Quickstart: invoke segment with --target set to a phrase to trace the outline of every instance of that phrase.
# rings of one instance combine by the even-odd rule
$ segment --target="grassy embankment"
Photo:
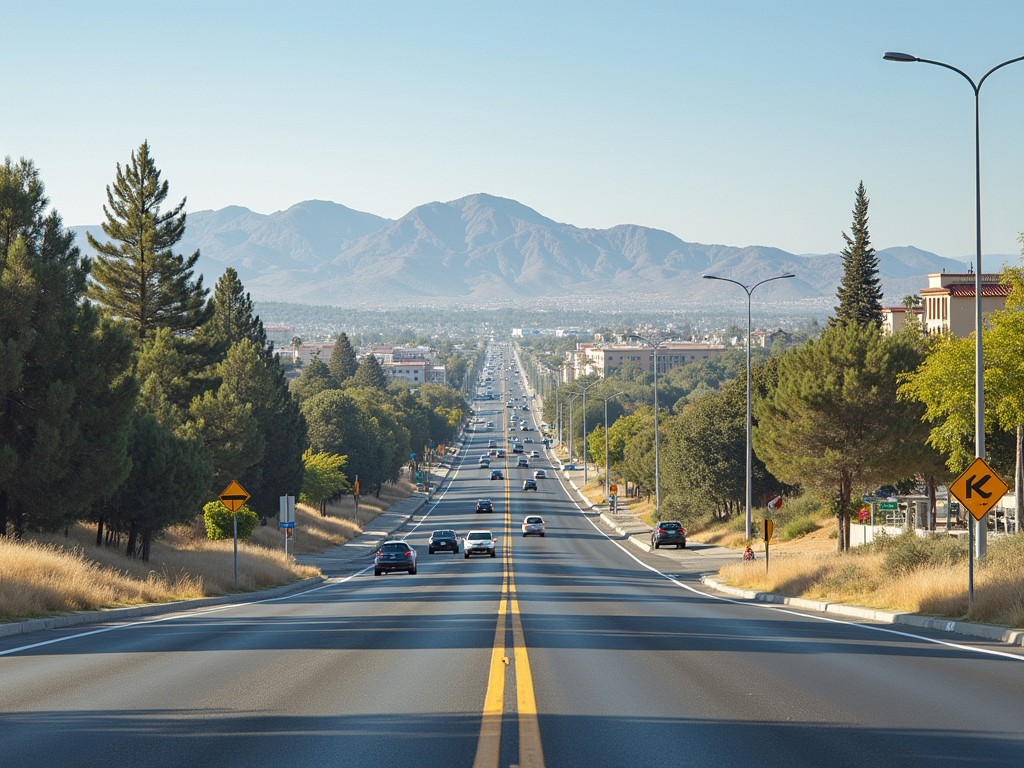
[[[748,589],[819,600],[982,622],[1011,627],[1024,626],[1024,535],[992,539],[984,566],[975,571],[975,600],[968,613],[967,596],[967,536],[947,536],[943,531],[923,539],[912,533],[885,538],[870,546],[852,548],[847,554],[836,553],[835,520],[823,514],[815,499],[800,498],[774,515],[775,525],[769,572],[765,574],[762,539],[752,542],[760,560],[754,563],[735,563],[723,567],[719,573],[728,583]],[[746,543],[742,515],[725,524],[711,526],[691,537],[696,540],[731,547],[743,547]],[[755,534],[760,535],[759,518]]]
[[[180,600],[233,592],[232,540],[208,541],[200,519],[195,524],[177,526],[153,542],[150,562],[126,559],[122,550],[95,545],[95,528],[83,525],[72,526],[66,538],[63,534],[34,535],[21,541],[0,537],[0,622],[57,614]],[[296,505],[295,554],[316,554],[359,535],[364,524],[395,502],[412,494],[412,486],[404,481],[382,491],[380,498],[362,498],[357,516],[351,498],[331,506],[325,519],[306,505]],[[266,588],[317,575],[319,570],[298,564],[283,552],[283,533],[272,523],[257,529],[248,542],[239,543],[239,592]]]

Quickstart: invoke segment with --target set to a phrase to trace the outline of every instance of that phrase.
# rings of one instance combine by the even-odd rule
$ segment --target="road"
[[[420,552],[419,574],[378,576],[357,567],[315,590],[276,600],[253,602],[137,622],[46,632],[0,640],[0,764],[14,766],[181,766],[185,765],[496,766],[907,766],[1024,765],[1024,657],[1016,650],[937,633],[901,632],[788,609],[723,599],[701,591],[697,578],[714,564],[696,552],[645,554],[609,538],[571,499],[550,471],[537,492],[521,490],[532,470],[508,468],[505,481],[490,481],[475,460],[515,412],[496,400],[477,403],[496,429],[470,433],[469,446],[437,501],[409,524],[406,537]],[[427,554],[426,539],[433,528],[491,529],[500,541],[495,559]],[[548,524],[545,538],[521,538],[517,527],[526,514],[541,514]],[[476,516],[473,502],[484,495],[495,500],[495,513]],[[524,397],[514,377],[503,386]]]

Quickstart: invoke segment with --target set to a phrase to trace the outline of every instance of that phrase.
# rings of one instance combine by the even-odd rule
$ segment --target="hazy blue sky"
[[[686,240],[734,245],[769,244],[797,253],[838,251],[859,180],[869,188],[872,238],[877,247],[912,244],[953,258],[974,252],[973,95],[963,78],[935,66],[883,62],[883,51],[899,50],[952,63],[978,77],[994,64],[1024,53],[1024,2],[837,2],[792,2],[560,3],[216,2],[59,2],[3,0],[4,39],[0,51],[0,154],[31,157],[40,166],[52,200],[69,224],[97,223],[115,164],[147,137],[176,199],[187,195],[189,211],[238,204],[267,213],[313,197],[396,218],[417,204],[483,191],[516,199],[557,220],[596,228],[631,222],[667,229]],[[1024,66],[1023,61],[994,74],[981,91],[985,252],[1016,252],[1024,221]]]

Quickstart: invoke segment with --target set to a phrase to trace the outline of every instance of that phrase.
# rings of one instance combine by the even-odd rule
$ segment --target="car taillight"
[[[411,556],[412,552],[411,551],[407,551],[403,554],[406,556]]]
[[[668,532],[664,529],[659,528],[656,532],[660,534]]]

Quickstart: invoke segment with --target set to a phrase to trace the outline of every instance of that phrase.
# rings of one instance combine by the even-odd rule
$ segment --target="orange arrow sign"
[[[992,507],[996,505],[1009,488],[983,458],[978,457],[949,487],[949,491],[969,510],[976,520],[980,521]]]

